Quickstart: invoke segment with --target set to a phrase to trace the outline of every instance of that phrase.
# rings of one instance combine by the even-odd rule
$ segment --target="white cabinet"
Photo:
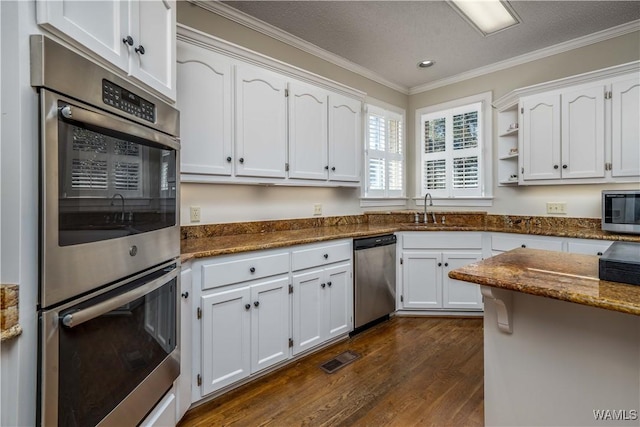
[[[286,132],[286,82],[283,77],[275,73],[247,64],[237,64],[236,69],[236,100],[235,119],[236,125],[235,132],[236,146],[236,175],[241,176],[280,178],[285,178],[286,150],[287,145]]]
[[[330,94],[329,100],[329,179],[336,181],[345,181],[360,182],[360,168],[363,142],[361,137],[362,119],[362,105],[359,100],[336,94]]]
[[[482,233],[440,232],[426,232],[402,233],[401,271],[401,308],[408,310],[440,310],[444,309],[461,310],[482,310],[483,306],[479,286],[449,278],[448,274],[451,270],[482,259]]]
[[[613,242],[609,241],[599,240],[577,239],[569,239],[567,242],[567,251],[571,253],[602,256],[603,254],[609,247]]]
[[[640,177],[640,76],[637,72],[635,75],[616,81],[612,84],[611,94],[612,108],[611,114],[612,142],[612,169],[611,173],[613,177]]]
[[[179,40],[177,44],[177,107],[181,112],[180,122],[181,126],[180,138],[181,142],[181,174],[187,174],[231,176],[233,158],[232,123],[232,64],[229,59],[210,50]]]
[[[494,233],[491,237],[491,253],[494,255],[517,248],[527,248],[545,250],[563,252],[563,240],[555,237],[539,236],[503,233]]]
[[[137,80],[171,100],[175,99],[175,66],[176,14],[175,1],[141,1],[137,0],[88,2],[68,0],[53,1],[37,0],[37,24],[85,50],[95,54]]]
[[[175,424],[182,418],[189,408],[191,404],[192,364],[192,326],[196,320],[192,306],[193,297],[192,286],[192,270],[190,264],[182,264],[180,283],[180,315],[179,332],[180,375],[174,383],[174,387],[176,398]]]
[[[522,127],[520,131],[522,142],[522,162],[523,180],[530,180],[558,179],[561,175],[560,163],[561,159],[561,151],[560,140],[561,136],[560,117],[560,94],[547,95],[543,94],[525,98],[521,100],[522,118]]]
[[[521,123],[519,131],[519,184],[558,184],[624,182],[636,182],[640,174],[640,78],[637,72],[626,74],[620,71],[612,72],[609,76],[600,72],[601,77],[590,82],[569,86],[565,83],[551,91],[520,97]],[[499,167],[500,182],[504,183],[505,175]],[[501,156],[500,167],[505,163]],[[582,76],[583,80],[592,80]]]
[[[328,180],[328,141],[327,136],[328,92],[307,84],[292,81],[289,86],[289,177],[294,178],[318,180]]]
[[[333,244],[321,244],[309,245],[296,249],[292,252],[293,286],[293,355],[298,354],[352,330],[353,320],[353,287],[351,253],[351,240]]]

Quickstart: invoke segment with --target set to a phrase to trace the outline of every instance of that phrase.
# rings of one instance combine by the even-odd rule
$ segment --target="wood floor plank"
[[[453,425],[480,426],[484,423],[483,396],[483,348],[482,319],[460,318],[396,317],[356,336],[315,353],[255,381],[235,389],[216,399],[189,411],[180,423],[179,427],[206,426],[429,426]],[[359,359],[330,375],[318,368],[321,364],[347,350],[351,350],[362,355]]]

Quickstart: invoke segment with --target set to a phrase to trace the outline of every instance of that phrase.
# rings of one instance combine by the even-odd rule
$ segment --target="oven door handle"
[[[72,328],[100,316],[137,299],[159,288],[171,280],[177,277],[178,273],[178,268],[173,268],[170,272],[154,280],[132,290],[120,295],[87,308],[65,315],[61,318],[61,322],[65,327]]]
[[[131,135],[169,147],[173,149],[179,149],[179,144],[175,139],[167,135],[139,124],[102,113],[98,113],[93,111],[70,103],[67,103],[58,108],[58,114],[62,120],[86,124],[105,129],[113,130],[127,135]]]

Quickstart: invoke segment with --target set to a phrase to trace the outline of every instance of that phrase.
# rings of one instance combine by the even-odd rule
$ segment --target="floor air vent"
[[[324,363],[319,367],[324,371],[330,374],[335,372],[341,368],[349,364],[359,358],[360,356],[359,354],[349,350],[344,352]]]

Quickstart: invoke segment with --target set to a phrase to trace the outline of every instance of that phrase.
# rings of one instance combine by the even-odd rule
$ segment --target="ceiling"
[[[600,31],[640,19],[640,1],[510,1],[511,5],[522,21],[519,25],[495,34],[484,37],[472,27],[445,1],[395,1],[224,1],[223,3],[368,70],[382,79],[405,89],[414,88]],[[416,64],[422,59],[434,59],[437,65],[426,69],[419,69]]]

